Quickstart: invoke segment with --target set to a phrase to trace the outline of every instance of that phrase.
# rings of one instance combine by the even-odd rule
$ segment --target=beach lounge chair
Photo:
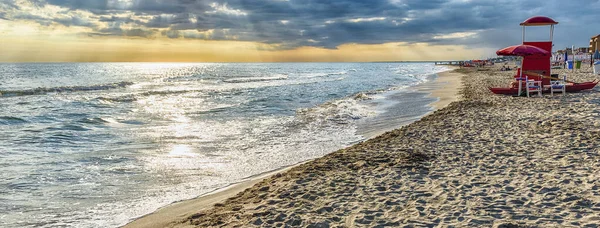
[[[554,91],[561,91],[564,96],[566,92],[566,75],[564,75],[562,80],[552,80],[550,83],[550,87],[551,95],[553,96]]]
[[[529,80],[526,76],[526,89],[527,97],[530,97],[530,93],[533,92],[537,92],[540,97],[542,96],[542,81]]]

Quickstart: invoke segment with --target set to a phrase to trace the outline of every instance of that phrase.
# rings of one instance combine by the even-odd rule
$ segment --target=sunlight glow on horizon
[[[0,62],[361,62],[384,61],[423,61],[469,59],[480,58],[484,51],[477,49],[470,49],[464,46],[456,45],[432,45],[424,43],[406,43],[402,42],[378,44],[343,44],[334,49],[304,46],[293,49],[280,49],[278,45],[246,41],[219,41],[215,40],[121,37],[93,37],[81,35],[85,29],[78,27],[69,27],[58,25],[46,27],[30,23],[20,23],[0,21],[0,44]],[[450,37],[474,34],[449,34]]]

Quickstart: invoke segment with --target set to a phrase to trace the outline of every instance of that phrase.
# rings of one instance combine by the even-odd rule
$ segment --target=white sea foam
[[[324,77],[340,75],[344,75],[348,74],[348,71],[338,71],[340,72],[322,73],[304,73],[299,75],[299,77],[304,78],[313,78]]]
[[[232,83],[239,83],[258,82],[268,81],[279,80],[284,80],[288,79],[288,76],[284,74],[279,74],[277,75],[261,77],[241,77],[226,79],[223,80],[223,82]]]
[[[375,112],[368,106],[361,102],[361,100],[370,99],[368,95],[364,93],[360,93],[347,98],[331,101],[313,108],[299,109],[297,113],[298,118],[308,121],[319,123],[332,122],[338,124],[348,124],[359,119],[374,116]]]

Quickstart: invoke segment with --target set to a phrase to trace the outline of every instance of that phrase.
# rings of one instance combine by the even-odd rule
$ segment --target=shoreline
[[[463,74],[457,73],[454,71],[458,68],[453,69],[445,72],[438,73],[439,78],[435,81],[438,85],[438,88],[433,89],[430,95],[432,97],[438,97],[438,101],[432,103],[431,106],[436,110],[442,109],[447,106],[451,103],[460,100],[459,93],[461,87],[462,79]]]
[[[357,133],[365,137],[365,140],[371,139],[390,131],[400,128],[418,120],[446,106],[450,103],[458,100],[459,96],[458,92],[461,85],[461,80],[462,74],[452,73],[457,67],[447,67],[451,69],[437,73],[434,79],[430,81],[412,86],[402,91],[396,91],[393,93],[404,94],[424,94],[418,99],[426,99],[430,100],[435,97],[435,100],[428,103],[424,108],[428,109],[428,110],[419,115],[415,115],[403,116],[399,118],[385,118],[374,121],[373,119],[367,124],[359,124],[358,126]],[[394,109],[386,110],[390,113],[395,113]],[[403,95],[395,99],[404,99]],[[411,103],[404,103],[409,107],[411,106]]]
[[[524,97],[493,95],[488,87],[506,86],[513,80],[511,72],[501,72],[498,66],[455,70],[465,74],[460,93],[462,99],[417,121],[364,142],[334,152],[271,177],[211,208],[195,213],[176,226],[217,227],[253,227],[257,226],[278,227],[286,226],[299,227],[413,227],[596,227],[600,221],[600,153],[600,93],[597,89],[577,93]],[[599,78],[588,69],[583,69],[578,72],[569,72],[569,78],[574,81],[590,81]]]
[[[143,228],[176,227],[188,227],[180,223],[188,217],[194,214],[212,207],[216,204],[219,204],[230,198],[275,175],[283,173],[304,164],[314,161],[316,159],[312,159],[290,166],[284,167],[247,178],[241,182],[235,183],[223,188],[215,190],[192,199],[175,202],[160,208],[154,212],[135,219],[121,227],[128,228]],[[428,105],[434,109],[419,118],[421,119],[445,107],[451,103],[460,99],[458,92],[462,86],[461,81],[463,74],[455,72],[457,68],[449,67],[450,69],[443,72],[437,73],[437,77],[434,81],[426,83],[428,88],[419,85],[413,90],[429,93],[428,97],[436,97],[439,99]],[[368,140],[375,138],[386,132],[384,131],[366,138]]]
[[[312,161],[310,160],[304,162],[270,171],[249,177],[237,183],[233,183],[230,185],[223,188],[217,189],[194,198],[175,202],[160,208],[150,214],[137,218],[121,227],[126,228],[153,228],[172,227],[175,225],[180,225],[177,227],[181,227],[181,225],[177,223],[199,211],[204,210],[224,201],[249,188],[263,180],[276,174],[287,171],[297,166]]]

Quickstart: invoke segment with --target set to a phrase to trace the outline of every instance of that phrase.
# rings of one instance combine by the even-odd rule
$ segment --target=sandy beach
[[[272,171],[264,174],[249,178],[245,181],[233,185],[199,197],[195,199],[174,203],[155,212],[133,221],[124,227],[195,227],[191,224],[182,223],[182,221],[186,221],[188,217],[193,215],[200,211],[209,209],[214,205],[222,202],[231,197],[274,175],[278,175],[300,165],[300,164],[294,166]],[[438,73],[438,78],[433,82],[427,83],[426,87],[416,88],[417,91],[430,92],[432,97],[437,97],[439,100],[430,105],[435,109],[439,109],[445,107],[450,103],[459,99],[458,93],[461,82],[462,74],[449,71]]]
[[[364,142],[270,176],[231,198],[210,207],[198,207],[192,215],[169,224],[170,226],[229,227],[266,226],[341,227],[386,227],[407,226],[424,227],[445,226],[468,227],[594,227],[600,224],[600,158],[599,154],[600,122],[600,94],[596,91],[530,98],[493,95],[487,90],[487,86],[507,86],[514,72],[503,72],[494,67],[455,70],[462,75],[461,101],[454,102],[414,123]],[[588,68],[575,73],[568,72],[569,81],[591,81],[594,77]],[[562,75],[565,70],[554,70]]]
[[[0,0],[0,71],[0,228],[43,227],[121,227],[125,228],[258,227],[356,228],[369,227],[433,228],[476,227],[505,228],[600,227],[600,4],[600,0],[583,2],[570,7],[557,1],[408,1],[400,0],[366,1],[347,0],[325,1],[278,0],[258,1],[197,0],[150,1]]]

